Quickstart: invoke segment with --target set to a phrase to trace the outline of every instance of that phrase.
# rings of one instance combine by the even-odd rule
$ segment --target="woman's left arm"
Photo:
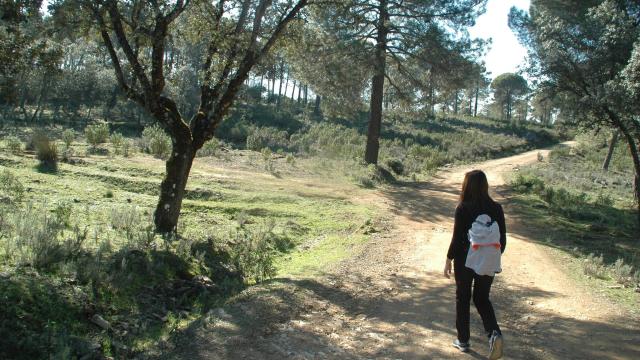
[[[506,231],[505,218],[502,206],[498,204],[498,217],[497,219],[499,227],[500,233],[500,238],[501,250],[502,254],[505,250],[506,246]]]

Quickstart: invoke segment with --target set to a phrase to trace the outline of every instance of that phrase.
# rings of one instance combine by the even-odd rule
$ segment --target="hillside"
[[[2,207],[1,288],[8,306],[3,307],[1,332],[20,335],[2,338],[4,355],[30,358],[44,353],[80,356],[94,351],[122,358],[151,350],[170,339],[175,331],[183,328],[251,285],[274,276],[312,278],[336,266],[389,227],[386,213],[367,200],[373,186],[394,189],[375,169],[360,165],[351,158],[364,140],[356,127],[308,123],[303,131],[285,135],[286,144],[265,144],[261,152],[239,149],[221,142],[197,159],[188,186],[177,237],[161,237],[153,233],[151,221],[165,162],[141,151],[157,149],[164,140],[162,133],[145,133],[142,139],[113,136],[108,142],[88,145],[93,129],[81,135],[53,127],[45,132],[61,158],[55,167],[42,167],[40,148],[31,150],[31,140],[43,141],[41,129],[5,127],[0,158]],[[393,126],[394,136],[406,140],[383,141],[383,159],[395,159],[396,177],[403,182],[431,176],[438,165],[472,160],[476,157],[496,156],[553,141],[552,132],[530,126],[515,128],[488,120],[439,119]],[[249,136],[272,131],[258,128]]]

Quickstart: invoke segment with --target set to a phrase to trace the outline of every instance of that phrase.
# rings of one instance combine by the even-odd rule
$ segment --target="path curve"
[[[244,331],[234,339],[213,342],[204,330],[196,331],[193,340],[199,344],[184,358],[241,359],[421,359],[486,358],[488,351],[480,320],[472,305],[472,352],[461,354],[450,345],[455,336],[454,309],[455,283],[441,275],[453,225],[452,216],[461,182],[466,171],[478,168],[486,172],[494,198],[504,205],[507,222],[507,248],[503,258],[503,273],[497,276],[491,296],[505,337],[505,359],[640,359],[640,322],[587,289],[575,284],[567,275],[557,255],[533,241],[535,232],[528,228],[526,220],[510,216],[511,205],[505,191],[503,175],[517,171],[518,167],[538,161],[539,154],[546,158],[549,150],[536,150],[514,156],[441,171],[427,183],[381,190],[353,201],[377,203],[391,214],[392,231],[374,237],[355,257],[343,262],[337,270],[317,280],[290,279],[296,287],[292,294],[302,290],[303,305],[292,317],[266,330]],[[295,303],[295,295],[291,295],[286,302]]]

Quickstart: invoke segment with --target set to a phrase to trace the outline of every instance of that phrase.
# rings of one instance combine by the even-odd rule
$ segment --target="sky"
[[[517,72],[518,66],[524,64],[526,55],[526,51],[519,43],[515,35],[508,26],[508,14],[511,7],[515,6],[521,9],[529,10],[530,0],[489,0],[484,14],[477,19],[475,26],[468,30],[472,38],[492,39],[491,47],[484,59],[487,70],[491,73],[490,77],[494,78],[503,73],[508,72]]]

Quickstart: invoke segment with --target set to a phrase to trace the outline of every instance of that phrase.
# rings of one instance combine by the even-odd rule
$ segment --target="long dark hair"
[[[466,173],[462,186],[460,197],[460,202],[476,207],[489,202],[493,201],[489,195],[488,190],[488,182],[485,173],[480,170],[473,170]]]

